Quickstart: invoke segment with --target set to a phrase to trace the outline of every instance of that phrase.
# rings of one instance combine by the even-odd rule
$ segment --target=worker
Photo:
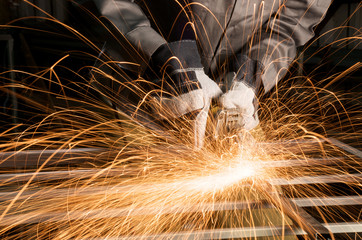
[[[171,93],[160,95],[155,98],[161,107],[154,111],[158,118],[176,118],[188,113],[204,109],[212,99],[218,99],[224,109],[237,109],[241,114],[241,127],[247,130],[255,128],[259,124],[257,92],[265,93],[271,90],[286,73],[297,52],[296,48],[303,45],[314,36],[314,28],[323,18],[330,4],[331,0],[225,0],[221,1],[201,0],[154,0],[150,1],[124,0],[78,0],[82,5],[96,10],[101,19],[121,33],[125,40],[133,48],[126,51],[115,48],[109,49],[110,57],[117,61],[126,61],[138,63],[138,71],[147,79],[152,80],[161,87],[163,91]]]

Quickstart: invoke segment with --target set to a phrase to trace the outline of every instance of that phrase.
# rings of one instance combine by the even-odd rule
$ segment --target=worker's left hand
[[[196,41],[186,40],[175,42],[162,45],[153,55],[150,62],[152,69],[158,73],[160,78],[152,82],[159,86],[159,91],[155,91],[151,96],[150,104],[156,120],[174,119],[190,113],[197,113],[199,117],[201,111],[207,112],[210,105],[210,100],[222,94],[222,92],[217,84],[205,74],[197,48]]]
[[[250,130],[256,127],[259,123],[258,112],[257,114],[258,106],[258,101],[256,95],[259,87],[261,83],[261,66],[258,62],[251,59],[244,55],[240,55],[236,57],[238,61],[234,63],[235,72],[228,73],[233,75],[231,83],[231,87],[221,97],[221,103],[225,111],[238,112],[241,119],[237,121],[240,128],[247,130]]]

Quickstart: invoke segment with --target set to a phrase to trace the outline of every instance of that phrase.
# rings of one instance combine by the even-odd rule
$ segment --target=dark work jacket
[[[147,1],[117,0],[84,0],[79,2],[92,2],[97,10],[99,15],[119,31],[127,42],[132,46],[135,53],[131,57],[120,54],[116,56],[116,60],[129,61],[139,64],[142,69],[146,68],[148,60],[158,47],[170,40],[170,34],[166,32],[171,29],[170,26],[177,28],[177,24],[173,24],[178,16],[185,16],[194,28],[201,58],[206,72],[212,74],[233,56],[241,52],[262,63],[264,67],[262,78],[265,91],[269,91],[285,74],[296,55],[296,47],[303,45],[314,36],[313,29],[323,18],[332,0],[223,0],[219,1],[213,0],[176,1],[172,0],[151,0]],[[166,22],[164,16],[175,16]]]

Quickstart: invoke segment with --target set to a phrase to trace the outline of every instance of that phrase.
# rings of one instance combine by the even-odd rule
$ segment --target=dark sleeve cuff
[[[196,43],[196,41],[190,40],[184,40],[175,42],[163,44],[155,51],[150,60],[149,67],[158,72],[165,71],[171,75],[177,72],[188,69],[192,69],[203,68]]]
[[[262,84],[261,76],[263,69],[263,64],[258,61],[252,59],[245,55],[240,53],[241,54],[237,54],[231,64],[231,68],[230,71],[232,71],[236,73],[236,79],[244,83],[255,90],[255,92],[259,91],[260,88]]]

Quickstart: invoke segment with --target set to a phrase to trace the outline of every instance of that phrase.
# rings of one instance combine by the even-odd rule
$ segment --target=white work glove
[[[160,87],[159,92],[155,91],[151,98],[150,105],[154,116],[157,120],[172,119],[177,118],[189,113],[195,112],[196,116],[193,123],[194,133],[194,142],[195,148],[200,149],[203,145],[209,108],[211,103],[211,99],[219,96],[223,93],[217,84],[205,74],[198,51],[197,46],[195,41],[188,40],[184,40],[163,45],[151,56],[150,66],[152,70],[156,70],[161,77],[154,82]]]
[[[244,55],[238,54],[232,65],[233,71],[227,74],[226,78],[232,78],[231,85],[224,95],[222,95],[220,100],[224,110],[233,113],[238,113],[239,117],[238,121],[233,121],[233,124],[237,123],[238,127],[246,130],[250,130],[256,127],[259,123],[258,112],[257,114],[258,106],[258,101],[256,95],[261,83],[261,77],[262,65],[258,62],[249,58]]]
[[[257,112],[257,107],[255,103],[256,99],[256,95],[253,88],[249,87],[245,83],[237,81],[233,81],[233,84],[230,90],[224,94],[221,98],[221,104],[225,110],[236,111],[241,114],[241,118],[239,121],[240,127],[246,130],[250,130],[254,128],[259,124],[259,120]]]
[[[198,82],[199,87],[194,89],[186,89],[189,90],[178,95],[170,97],[161,97],[156,99],[156,104],[160,104],[158,110],[157,115],[162,118],[177,118],[181,116],[191,112],[198,111],[193,123],[194,139],[194,145],[196,149],[200,149],[203,147],[208,115],[209,110],[212,97],[213,98],[219,96],[222,92],[216,83],[212,80],[205,74],[203,69],[193,69],[196,78],[191,81]]]
[[[152,69],[157,72],[159,79],[154,82],[161,88],[153,94],[151,106],[156,119],[173,119],[194,111],[203,109],[208,107],[212,98],[214,98],[222,94],[222,92],[218,85],[205,74],[199,55],[195,40],[184,40],[163,45],[152,57],[151,62]]]
[[[157,107],[155,108],[158,119],[169,119],[181,117],[181,116],[194,111],[202,109],[209,104],[212,98],[219,96],[222,92],[216,83],[212,80],[204,73],[203,69],[193,69],[192,71],[195,77],[194,79],[186,79],[187,83],[183,86],[179,86],[174,89],[167,91],[168,93],[170,92],[177,91],[177,93],[172,94],[158,94],[154,98],[154,103]],[[179,87],[183,88],[185,89],[175,89]]]

